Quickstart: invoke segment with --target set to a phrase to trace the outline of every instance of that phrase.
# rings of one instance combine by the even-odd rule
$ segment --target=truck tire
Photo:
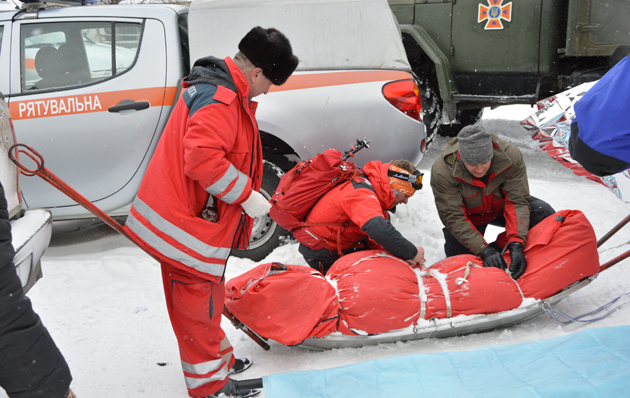
[[[419,70],[414,70],[418,77],[418,88],[420,92],[422,109],[422,120],[427,131],[428,142],[438,134],[440,134],[443,103],[439,95],[439,89],[434,65],[431,62],[429,68],[423,68]]]
[[[241,258],[248,258],[254,261],[259,261],[263,259],[268,255],[276,248],[289,240],[290,232],[282,228],[276,223],[272,219],[269,214],[255,219],[249,246],[248,250],[233,250],[232,255]],[[283,173],[281,169],[274,164],[264,160],[263,173],[263,178],[260,193],[268,199],[270,199],[278,184]]]
[[[456,111],[456,122],[452,124],[442,124],[443,101],[440,95],[439,87],[435,65],[423,51],[407,36],[403,36],[403,41],[409,59],[412,65],[412,68],[418,79],[418,88],[420,92],[422,109],[422,118],[428,137],[429,142],[437,135],[448,137],[455,137],[464,126],[476,123],[481,117],[483,109],[469,109]]]

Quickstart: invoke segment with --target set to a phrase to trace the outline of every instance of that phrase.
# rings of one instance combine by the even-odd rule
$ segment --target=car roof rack
[[[23,6],[27,4],[35,4],[33,3],[46,4],[64,6],[77,6],[90,4],[94,4],[98,2],[98,0],[52,0],[48,1],[34,0],[21,0]]]
[[[37,11],[46,9],[48,5],[49,6],[63,7],[82,6],[96,4],[99,0],[48,0],[44,1],[38,0],[21,0],[20,12],[33,13],[37,12]]]

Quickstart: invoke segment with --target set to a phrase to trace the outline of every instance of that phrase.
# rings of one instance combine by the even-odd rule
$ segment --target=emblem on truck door
[[[503,0],[487,0],[489,7],[479,3],[478,14],[478,23],[487,20],[484,30],[488,30],[503,29],[504,27],[500,20],[503,19],[509,22],[511,20],[512,2],[502,5]]]

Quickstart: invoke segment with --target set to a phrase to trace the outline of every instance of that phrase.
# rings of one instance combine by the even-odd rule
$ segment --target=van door
[[[10,21],[0,21],[0,92],[6,95],[9,93],[9,75],[10,45]]]
[[[9,104],[13,117],[18,142],[30,145],[43,156],[47,168],[92,202],[100,202],[99,207],[106,212],[131,203],[136,190],[123,189],[140,169],[146,169],[147,153],[158,137],[156,132],[166,97],[171,107],[174,95],[166,95],[166,56],[164,27],[159,21],[148,19],[96,19],[90,20],[65,18],[46,21],[41,19],[16,21],[13,27],[10,94]],[[52,210],[63,213],[63,207],[76,206],[73,201],[39,178],[22,179],[22,190],[27,207],[62,207]],[[125,197],[117,197],[118,192],[125,192]]]
[[[626,0],[569,0],[568,13],[566,55],[571,56],[611,56],[621,46],[630,46],[630,36],[628,32],[628,16],[630,12],[630,3]],[[622,51],[619,54],[620,58],[626,53]]]

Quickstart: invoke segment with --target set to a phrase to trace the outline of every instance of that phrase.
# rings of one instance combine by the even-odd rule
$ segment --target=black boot
[[[241,373],[245,371],[251,367],[253,363],[253,361],[248,358],[244,358],[242,359],[236,358],[234,366],[230,370],[227,375],[230,376]]]

